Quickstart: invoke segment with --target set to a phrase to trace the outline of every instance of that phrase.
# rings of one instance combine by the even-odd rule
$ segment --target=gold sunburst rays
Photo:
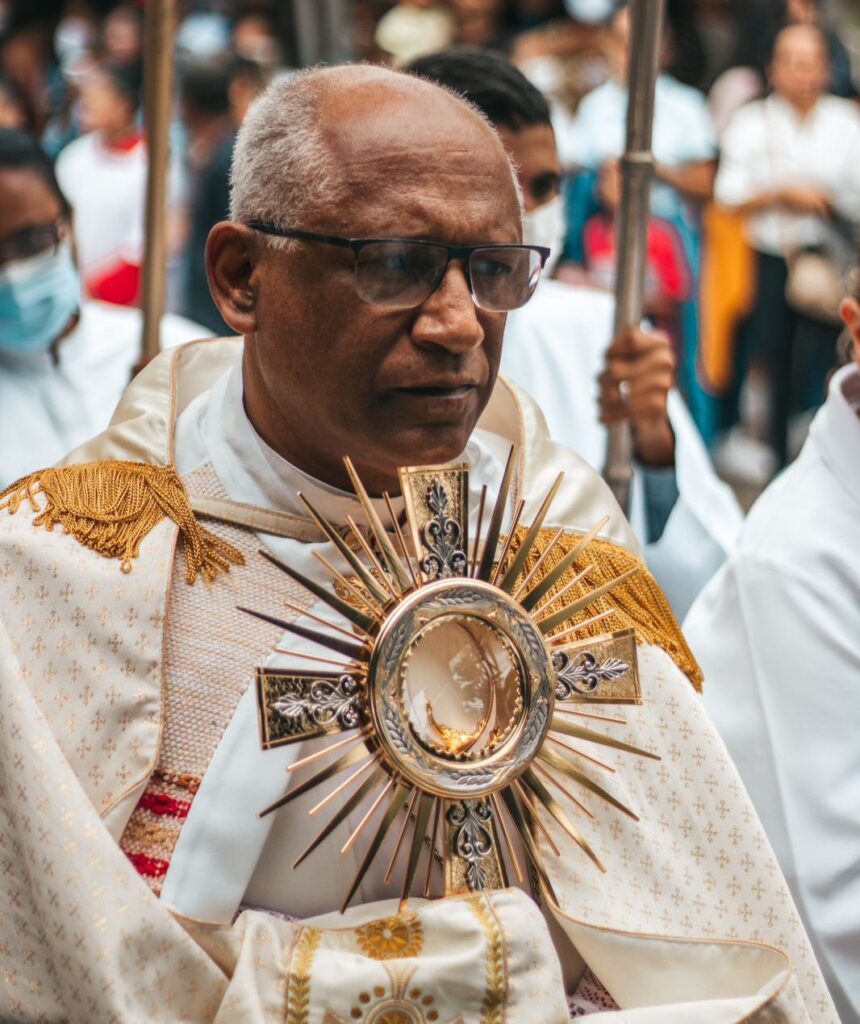
[[[267,748],[312,740],[322,743],[290,765],[287,792],[261,813],[269,815],[311,792],[318,796],[308,814],[319,824],[293,866],[304,864],[322,844],[340,835],[343,852],[362,844],[362,859],[347,888],[343,909],[354,899],[376,858],[385,857],[384,883],[395,885],[403,902],[416,892],[453,894],[501,887],[526,878],[518,851],[534,875],[551,891],[542,845],[563,858],[562,836],[602,871],[605,867],[584,830],[596,816],[575,794],[586,793],[610,809],[637,820],[635,812],[588,772],[617,769],[578,747],[648,758],[657,755],[590,725],[625,726],[625,720],[584,710],[584,704],[641,704],[633,629],[625,629],[578,641],[576,635],[613,614],[613,609],[587,613],[633,571],[594,586],[588,548],[608,521],[604,518],[558,559],[566,531],[558,527],[537,560],[533,556],[564,477],[558,475],[529,523],[519,528],[527,502],[513,499],[515,458],[511,448],[494,503],[482,487],[470,544],[468,468],[464,465],[412,467],[399,471],[406,520],[399,519],[389,494],[383,494],[388,530],[351,462],[345,460],[366,527],[351,517],[340,531],[303,497],[308,512],[347,567],[344,572],[316,551],[330,585],[311,579],[265,551],[268,562],[304,587],[323,606],[307,611],[286,600],[281,604],[297,618],[288,619],[246,608],[240,609],[300,639],[306,649],[273,648],[279,654],[311,664],[299,670],[257,669],[257,692],[262,745]],[[442,865],[440,883],[433,867]]]

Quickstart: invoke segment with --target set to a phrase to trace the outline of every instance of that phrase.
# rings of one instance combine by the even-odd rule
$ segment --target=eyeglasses
[[[63,228],[58,222],[48,224],[38,225],[25,228],[0,241],[0,265],[19,260],[27,259],[57,247],[64,233]]]
[[[421,305],[441,284],[451,260],[464,260],[470,294],[476,306],[486,311],[507,312],[525,305],[533,293],[551,249],[545,247],[513,244],[501,245],[452,246],[440,243],[413,239],[353,239],[280,227],[267,222],[251,221],[248,226],[265,234],[350,248],[355,255],[354,282],[357,294],[368,303],[389,308],[408,309]]]

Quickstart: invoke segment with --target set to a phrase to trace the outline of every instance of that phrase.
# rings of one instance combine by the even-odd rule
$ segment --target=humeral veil
[[[613,708],[596,700],[579,720],[576,790],[559,766],[564,743],[536,772],[553,790],[604,872],[537,801],[526,803],[526,847],[534,846],[541,870],[519,852],[524,882],[491,889],[478,884],[426,901],[423,865],[404,905],[383,878],[401,822],[398,818],[345,914],[337,913],[371,837],[350,838],[371,803],[355,800],[326,840],[293,871],[293,863],[346,798],[336,793],[317,818],[307,814],[341,778],[259,817],[311,771],[287,770],[340,738],[315,734],[298,744],[261,746],[255,675],[313,672],[315,645],[277,624],[304,622],[302,611],[333,618],[277,561],[348,602],[350,581],[333,589],[321,559],[349,574],[340,552],[296,496],[300,490],[335,528],[368,526],[364,505],[287,467],[282,473],[255,437],[242,408],[240,338],[194,343],[158,357],[130,386],[108,430],[57,467],[20,482],[0,499],[0,864],[4,897],[0,908],[1,1018],[81,1021],[231,1021],[561,1024],[569,1019],[566,997],[587,966],[621,1009],[605,1014],[606,1022],[835,1022],[836,1016],[779,869],[741,783],[699,700],[700,674],[660,590],[641,565],[635,540],[603,483],[578,457],[550,441],[541,415],[529,398],[501,380],[466,451],[472,539],[482,487],[495,494],[512,444],[511,507],[524,503],[514,537],[507,517],[499,546],[514,558],[559,471],[566,473],[519,575],[538,585],[605,515],[599,534],[559,571],[543,607],[557,610],[633,568],[640,570],[590,602],[578,641],[634,630],[640,701]],[[619,750],[587,739],[584,726],[620,742]],[[237,605],[270,614],[269,620],[246,616]],[[415,857],[420,856],[424,830],[415,826]]]

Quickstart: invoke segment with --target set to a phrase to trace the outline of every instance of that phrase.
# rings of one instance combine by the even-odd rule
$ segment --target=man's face
[[[498,132],[515,165],[522,191],[526,211],[530,211],[552,200],[559,194],[562,170],[558,156],[552,126],[545,124],[529,125],[516,131],[500,126]]]
[[[343,482],[342,456],[350,455],[371,489],[396,486],[396,467],[455,459],[463,450],[494,385],[500,358],[505,315],[475,308],[461,262],[452,262],[437,290],[417,308],[404,310],[372,306],[355,294],[352,251],[318,243],[299,242],[288,252],[272,251],[258,235],[255,243],[259,258],[249,282],[256,295],[256,332],[247,340],[245,361],[246,405],[253,422],[268,443],[292,461],[330,482]],[[334,106],[324,113],[334,160],[346,178],[347,200],[318,210],[308,221],[291,227],[355,238],[409,237],[459,245],[520,242],[522,225],[506,155],[490,131],[450,98],[430,95],[429,104],[357,88],[330,101]]]
[[[797,26],[783,31],[777,40],[770,68],[770,78],[773,88],[789,102],[802,109],[811,108],[826,89],[829,77],[828,59],[822,36],[814,29]]]

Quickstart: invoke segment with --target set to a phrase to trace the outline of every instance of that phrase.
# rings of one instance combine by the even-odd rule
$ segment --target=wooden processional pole
[[[139,368],[143,367],[157,355],[160,349],[160,325],[165,306],[167,250],[167,204],[170,125],[172,117],[174,48],[176,0],[148,0],[145,13],[144,70],[144,123],[148,157],[148,171],[145,216],[145,244],[142,281],[143,338]]]
[[[616,284],[615,335],[627,327],[639,325],[642,319],[651,185],[654,164],[651,146],[656,80],[658,75],[665,0],[632,0],[628,80],[628,100],[625,152],[621,160],[621,200],[616,225],[618,262]],[[633,472],[633,442],[629,421],[610,425],[606,459],[603,475],[624,513],[629,516],[631,483]]]

